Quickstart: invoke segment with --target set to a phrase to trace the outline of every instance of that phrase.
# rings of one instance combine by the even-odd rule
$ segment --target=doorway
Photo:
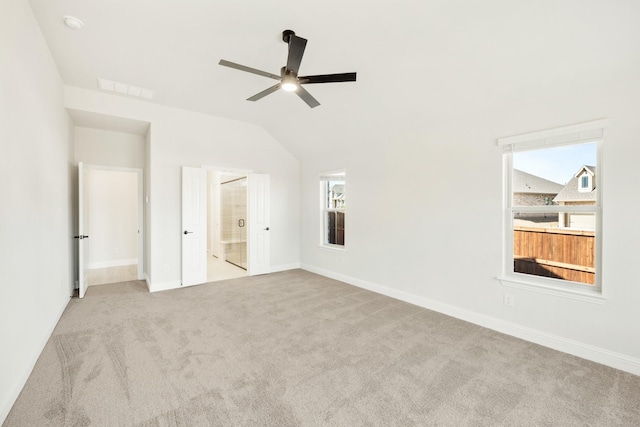
[[[247,183],[247,175],[243,174],[215,171],[207,171],[208,190],[207,211],[209,230],[207,242],[207,281],[209,282],[247,276],[248,247],[248,240],[247,204],[248,200]]]
[[[84,253],[83,262],[79,263],[80,275],[83,279],[83,291],[88,286],[143,279],[142,196],[142,169],[109,167],[92,165],[83,165],[83,190],[79,201],[83,215],[83,237]]]
[[[206,167],[201,168],[182,166],[182,286],[186,286],[250,275],[264,274],[270,272],[270,247],[269,218],[270,182],[269,175]]]

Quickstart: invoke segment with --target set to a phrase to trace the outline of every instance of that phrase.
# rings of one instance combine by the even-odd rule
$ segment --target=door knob
[[[269,231],[269,227],[267,227],[263,230],[268,231]]]
[[[185,229],[184,234],[184,235],[191,234],[194,232],[186,231]]]

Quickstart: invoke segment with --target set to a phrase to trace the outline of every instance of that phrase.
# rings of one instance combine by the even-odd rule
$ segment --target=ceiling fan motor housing
[[[286,68],[288,67],[284,66],[281,69],[281,76],[283,77],[288,76],[292,76],[295,78],[297,78],[297,74],[293,71]]]

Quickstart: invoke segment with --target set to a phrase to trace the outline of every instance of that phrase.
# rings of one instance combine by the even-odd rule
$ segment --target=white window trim
[[[605,130],[609,125],[609,119],[601,119],[579,124],[502,138],[498,139],[498,145],[503,147],[503,258],[501,275],[497,278],[503,286],[511,287],[583,301],[601,304],[606,300],[605,289],[602,285],[602,207],[603,193],[601,184],[603,175],[602,158],[602,145],[605,135]],[[580,283],[513,272],[513,219],[512,192],[512,152],[584,143],[597,142],[597,172],[595,185],[598,190],[598,197],[595,206],[553,206],[553,212],[574,212],[583,211],[594,212],[596,216],[596,243],[595,286]],[[549,212],[549,206],[537,206],[535,207],[517,207],[517,212]]]
[[[319,193],[320,201],[320,212],[319,247],[326,250],[341,252],[346,252],[346,235],[344,245],[331,244],[326,242],[326,230],[327,232],[326,215],[327,212],[345,212],[345,222],[344,227],[346,232],[347,228],[347,222],[346,209],[336,209],[326,208],[326,202],[327,182],[333,178],[345,181],[345,194],[346,192],[346,169],[338,169],[336,170],[326,171],[318,174],[320,189]]]

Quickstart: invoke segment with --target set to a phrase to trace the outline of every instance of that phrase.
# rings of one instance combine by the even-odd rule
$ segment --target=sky
[[[597,166],[596,159],[597,147],[597,143],[588,143],[586,144],[570,145],[550,148],[519,152],[513,153],[513,168],[562,184],[566,184],[583,165]]]

